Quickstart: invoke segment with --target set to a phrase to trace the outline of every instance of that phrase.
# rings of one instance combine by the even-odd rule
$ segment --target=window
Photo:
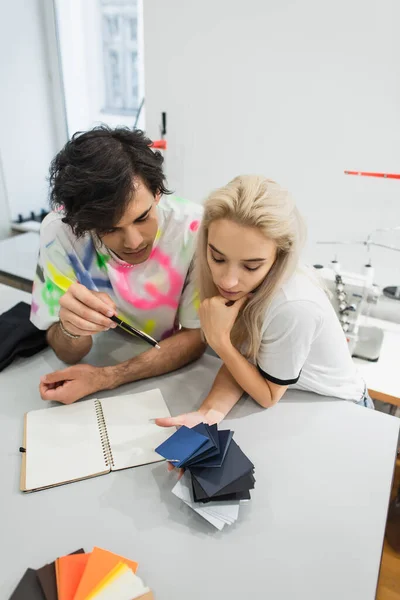
[[[137,0],[100,0],[102,16],[102,34],[104,65],[105,106],[103,108],[104,112],[122,115],[136,115],[141,101],[139,97],[138,41],[138,11]]]
[[[60,0],[53,0],[55,4],[56,32],[61,66],[63,105],[69,137],[77,131],[84,131],[100,123],[105,123],[112,127],[123,125],[145,129],[145,111],[143,107],[144,92],[143,29],[143,0]]]

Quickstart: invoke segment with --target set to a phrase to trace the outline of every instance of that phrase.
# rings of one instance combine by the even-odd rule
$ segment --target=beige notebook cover
[[[20,488],[25,492],[32,492],[105,474],[115,471],[156,462],[164,460],[153,450],[171,435],[171,429],[159,427],[150,421],[158,417],[171,416],[159,389],[154,389],[146,392],[135,394],[83,401],[74,404],[33,411],[25,413],[23,446],[27,452],[22,453],[22,462]]]

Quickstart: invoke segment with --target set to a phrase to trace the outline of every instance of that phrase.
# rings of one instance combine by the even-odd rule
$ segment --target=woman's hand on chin
[[[199,312],[202,330],[207,342],[218,355],[218,348],[230,343],[230,333],[241,309],[248,300],[248,296],[246,295],[233,303],[225,298],[221,296],[217,296],[203,300],[200,306]]]

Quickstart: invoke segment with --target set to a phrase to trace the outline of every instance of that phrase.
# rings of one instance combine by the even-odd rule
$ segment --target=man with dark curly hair
[[[159,375],[179,368],[201,356],[205,347],[202,340],[198,315],[198,297],[190,276],[197,231],[202,215],[202,206],[171,196],[165,185],[162,154],[151,149],[151,142],[141,131],[101,126],[84,133],[75,134],[54,159],[50,168],[50,200],[53,211],[43,220],[40,238],[40,253],[33,290],[31,320],[39,328],[47,331],[47,340],[59,358],[72,366],[41,377],[40,392],[43,399],[69,403],[103,389],[111,389],[128,382]],[[93,336],[117,326],[110,318],[115,315],[160,341],[160,350],[152,348],[121,364],[100,368],[78,363],[91,349]]]

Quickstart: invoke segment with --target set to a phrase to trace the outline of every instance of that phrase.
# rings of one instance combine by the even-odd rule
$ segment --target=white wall
[[[10,227],[9,226],[10,219],[9,212],[9,208],[7,198],[6,190],[4,180],[1,156],[0,157],[0,240],[5,238],[8,236]]]
[[[314,246],[316,240],[364,238],[372,228],[400,224],[400,181],[348,177],[343,174],[344,169],[400,172],[400,38],[398,31],[400,4],[397,0],[338,0],[331,2],[316,0],[205,0],[198,2],[183,0],[147,0],[144,4],[146,97],[146,121],[149,134],[158,137],[161,110],[168,111],[168,125],[166,162],[170,185],[180,194],[199,201],[213,188],[223,184],[238,173],[259,172],[273,178],[291,190],[308,222],[310,240],[307,257],[315,263],[332,259],[334,248]],[[400,254],[374,250],[373,256],[381,268],[379,277],[384,284],[400,278]],[[348,268],[359,267],[365,260],[365,253],[356,248],[339,250],[339,256]]]
[[[7,2],[3,1],[0,6],[0,80],[1,84],[0,103],[0,152],[2,160],[4,181],[11,218],[15,219],[19,213],[29,214],[30,210],[37,211],[47,206],[47,186],[46,179],[50,161],[58,149],[55,132],[49,72],[46,57],[47,50],[44,32],[41,0],[13,0]],[[0,218],[4,219],[6,213],[4,203],[0,196]]]

